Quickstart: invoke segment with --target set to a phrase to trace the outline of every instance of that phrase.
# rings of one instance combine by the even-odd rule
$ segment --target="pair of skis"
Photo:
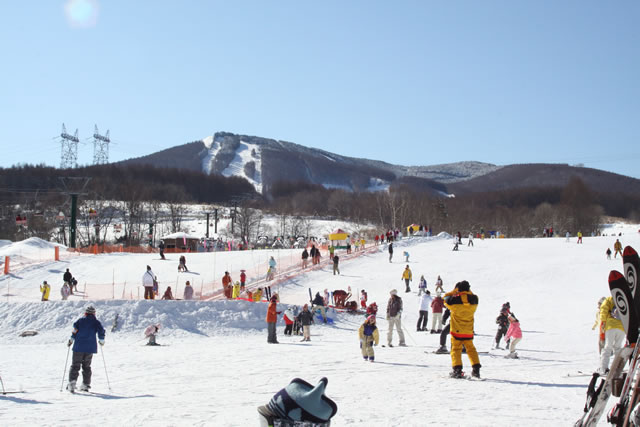
[[[640,297],[638,290],[638,271],[640,271],[640,258],[635,250],[630,246],[626,246],[623,252],[623,260],[624,274],[614,270],[610,272],[608,280],[610,292],[627,336],[628,346],[623,348],[617,353],[605,378],[600,377],[598,373],[593,374],[587,393],[587,401],[584,408],[584,415],[576,422],[575,427],[592,426],[596,425],[606,407],[607,402],[612,393],[614,381],[624,382],[620,393],[621,399],[607,419],[614,424],[622,426],[627,424],[630,413],[638,399],[638,382],[635,377],[640,373],[638,359],[638,348],[637,344],[639,331]],[[622,373],[627,361],[629,361],[629,371],[625,378]],[[628,395],[633,392],[632,396]]]

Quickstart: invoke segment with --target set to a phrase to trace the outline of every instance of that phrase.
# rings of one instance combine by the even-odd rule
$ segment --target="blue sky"
[[[285,140],[349,156],[370,158],[406,165],[423,165],[472,160],[500,164],[541,162],[579,164],[640,178],[640,27],[640,2],[636,1],[270,1],[171,1],[89,0],[24,2],[15,0],[0,4],[0,116],[1,166],[23,163],[60,164],[60,144],[54,139],[63,123],[80,133],[79,162],[88,165],[93,159],[92,126],[112,131],[111,161],[136,157],[226,131]]]

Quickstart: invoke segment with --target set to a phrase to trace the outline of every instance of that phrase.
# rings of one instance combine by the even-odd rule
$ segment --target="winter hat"
[[[458,282],[456,285],[457,288],[459,292],[469,291],[470,290],[470,286],[468,281],[464,280],[465,281]]]
[[[330,420],[337,413],[337,404],[323,394],[328,382],[327,378],[323,377],[315,387],[303,380],[298,378],[293,379],[285,388],[276,393],[266,406],[274,415],[283,420],[292,421],[306,421],[318,423],[322,423]]]
[[[277,296],[275,295],[273,295],[270,300],[270,301],[275,302],[277,302]]]
[[[394,296],[397,295],[397,291],[396,289],[392,289],[390,292],[390,294]]]
[[[365,319],[369,322],[371,322],[372,320],[374,323],[376,319],[374,315],[371,315],[369,316]]]
[[[88,306],[85,311],[86,314],[90,314],[95,315],[96,311],[96,309],[92,306]]]

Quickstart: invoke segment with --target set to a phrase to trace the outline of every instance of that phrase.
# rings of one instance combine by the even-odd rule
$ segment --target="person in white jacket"
[[[144,298],[154,300],[154,288],[155,276],[151,269],[147,264],[146,271],[143,275],[142,279],[142,283],[145,289]]]
[[[193,298],[193,288],[190,283],[190,281],[186,281],[185,286],[183,297],[184,300],[192,300]]]
[[[427,331],[428,316],[430,305],[431,307],[432,298],[429,290],[427,290],[422,294],[420,302],[419,317],[417,323],[417,331]]]
[[[61,288],[61,292],[62,300],[67,300],[69,296],[71,291],[69,285],[66,281]]]

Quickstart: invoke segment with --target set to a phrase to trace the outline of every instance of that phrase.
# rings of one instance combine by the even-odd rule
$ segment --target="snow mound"
[[[441,232],[435,237],[442,239],[451,239],[454,237],[449,234],[450,233],[445,232]]]

